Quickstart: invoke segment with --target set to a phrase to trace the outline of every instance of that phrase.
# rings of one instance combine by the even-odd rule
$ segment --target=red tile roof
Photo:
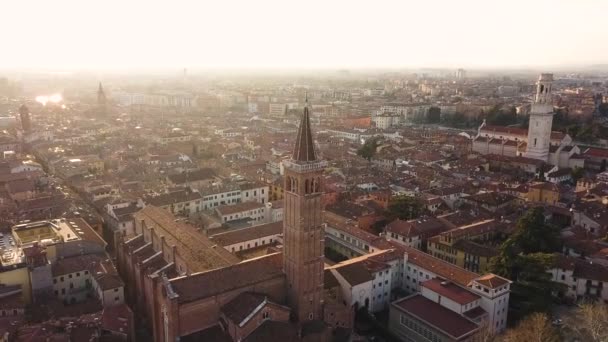
[[[452,300],[459,304],[464,305],[475,301],[479,299],[479,296],[469,291],[464,288],[453,283],[439,278],[435,278],[423,282],[421,285],[422,286],[437,293],[442,296]]]
[[[282,253],[276,253],[245,261],[238,264],[209,271],[173,279],[170,280],[170,285],[175,293],[178,295],[178,302],[183,303],[190,302],[230,291],[234,289],[241,288],[275,278],[284,278],[282,258]]]
[[[214,235],[210,237],[212,241],[222,246],[227,246],[242,242],[249,241],[255,239],[281,234],[283,229],[283,221],[280,221],[272,223],[264,224],[240,229],[236,229],[226,232]]]
[[[486,274],[476,279],[475,281],[480,284],[492,289],[500,287],[507,284],[511,282],[507,279],[506,279],[494,274]]]
[[[426,324],[439,330],[458,340],[475,333],[478,329],[478,325],[462,316],[418,294],[397,301],[392,304],[396,308],[413,316],[422,321]]]
[[[404,246],[407,257],[407,262],[423,268],[434,273],[441,278],[448,279],[462,286],[467,286],[470,282],[479,277],[479,274],[467,270],[432,256],[414,248]]]

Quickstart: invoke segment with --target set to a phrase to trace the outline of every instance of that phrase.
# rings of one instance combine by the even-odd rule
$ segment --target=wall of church
[[[286,298],[286,285],[284,276],[280,276],[256,284],[232,290],[227,292],[190,303],[183,304],[179,306],[179,336],[183,336],[188,335],[215,325],[219,321],[220,313],[220,308],[241,293],[249,291],[266,294],[271,301],[279,303],[284,303]]]
[[[240,341],[250,334],[266,320],[285,322],[289,321],[290,311],[288,308],[279,306],[271,303],[268,303],[258,312],[242,327],[238,327],[238,322],[233,322],[226,319],[228,326],[227,330],[235,342],[236,341]]]

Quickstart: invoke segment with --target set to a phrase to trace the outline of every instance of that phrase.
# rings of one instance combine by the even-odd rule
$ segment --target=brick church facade
[[[127,299],[155,341],[331,341],[337,336],[348,336],[353,325],[354,309],[344,304],[339,283],[324,281],[328,274],[324,270],[324,227],[322,220],[323,173],[326,163],[318,158],[310,125],[308,104],[306,104],[299,128],[293,155],[286,163],[284,208],[283,248],[273,253],[243,261],[212,242],[189,225],[176,222],[170,213],[150,205],[134,215],[136,223],[133,236],[124,235],[116,237],[117,263],[127,287]]]

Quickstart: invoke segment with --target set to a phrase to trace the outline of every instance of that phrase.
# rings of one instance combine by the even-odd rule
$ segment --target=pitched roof
[[[296,142],[293,154],[293,160],[298,161],[302,161],[307,162],[316,160],[316,156],[310,123],[309,115],[308,102],[306,101],[303,114],[299,127],[297,135]]]
[[[242,342],[256,342],[279,341],[299,341],[297,334],[298,331],[296,326],[287,322],[283,322],[268,320],[266,320],[249,335]]]
[[[434,273],[441,278],[448,279],[462,286],[467,286],[470,282],[479,277],[477,273],[472,272],[442,260],[431,255],[411,247],[404,246],[403,249],[405,250],[407,257],[407,262],[416,265]]]
[[[134,214],[136,222],[144,221],[147,228],[154,228],[155,232],[158,236],[164,236],[166,244],[170,246],[176,246],[177,252],[185,261],[190,272],[199,272],[226,266],[232,265],[238,262],[238,258],[227,251],[223,248],[217,246],[205,236],[195,230],[193,226],[180,222],[175,222],[175,218],[170,212],[154,206],[149,205],[140,211]]]
[[[352,286],[355,286],[372,280],[372,275],[363,262],[358,262],[354,263],[350,263],[340,267],[335,267],[336,271]]]
[[[227,246],[242,242],[249,241],[255,239],[272,236],[273,235],[281,234],[283,229],[283,221],[276,222],[265,224],[239,229],[237,229],[222,233],[211,236],[211,240],[222,246]]]
[[[386,231],[394,233],[407,237],[416,236],[420,235],[431,236],[438,234],[447,229],[443,222],[434,217],[423,217],[418,219],[406,221],[398,219],[394,220],[386,226]]]
[[[438,278],[434,278],[421,283],[421,287],[422,286],[432,291],[437,293],[442,296],[454,301],[457,303],[462,305],[470,303],[481,298],[477,295],[466,289],[451,282],[442,280]]]
[[[510,281],[497,275],[493,274],[490,273],[482,276],[474,280],[476,281],[476,282],[489,288],[495,288],[500,287],[506,284],[510,283]]]
[[[478,325],[462,316],[418,294],[393,302],[392,305],[400,310],[409,314],[419,319],[428,325],[436,328],[457,340],[465,336],[473,333],[478,329]]]
[[[219,214],[223,216],[253,210],[257,209],[261,209],[265,207],[265,205],[257,202],[244,202],[228,205],[222,205],[217,207],[216,210]]]
[[[242,262],[238,264],[188,276],[176,278],[170,280],[170,285],[175,293],[179,296],[177,300],[181,303],[191,302],[200,299],[227,292],[231,290],[259,283],[263,281],[279,277],[284,277],[282,259],[282,253],[275,253]]]
[[[234,323],[239,324],[252,313],[255,309],[266,301],[266,297],[264,294],[248,292],[245,292],[240,294],[230,301],[221,307],[221,312],[225,314],[227,318],[233,321]]]
[[[189,182],[193,182],[198,181],[209,179],[216,177],[216,173],[214,169],[208,168],[203,168],[197,170],[184,172],[179,174],[169,175],[168,178],[175,184],[185,184]]]

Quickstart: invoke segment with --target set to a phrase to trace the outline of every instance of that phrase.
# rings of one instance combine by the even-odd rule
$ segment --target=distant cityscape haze
[[[477,0],[455,1],[325,1],[313,0],[297,3],[274,0],[256,1],[124,1],[110,0],[102,2],[25,0],[4,2],[0,29],[3,33],[3,55],[0,68],[64,70],[91,69],[198,68],[204,69],[229,68],[265,69],[388,68],[422,67],[475,68],[575,67],[608,64],[608,29],[605,24],[608,2],[587,0],[577,1],[487,1]]]

